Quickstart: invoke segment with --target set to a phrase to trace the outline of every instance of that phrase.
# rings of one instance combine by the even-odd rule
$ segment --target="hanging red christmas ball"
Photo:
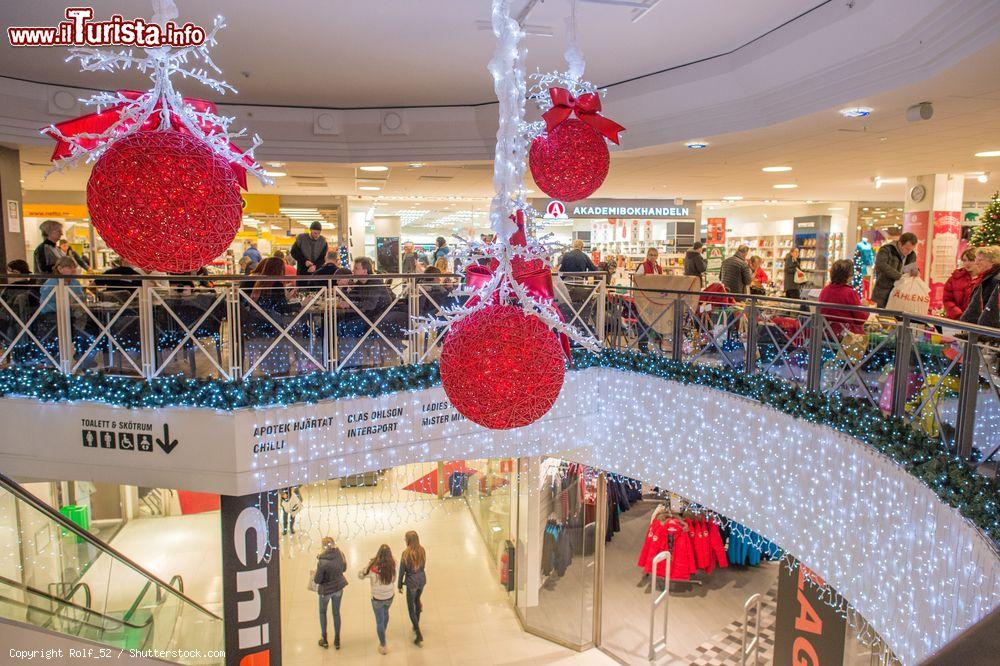
[[[509,305],[492,305],[454,324],[445,339],[440,360],[440,373],[446,394],[457,410],[469,419],[490,429],[508,429],[528,425],[547,413],[558,397],[564,380],[565,366],[563,351],[556,335],[539,319]]]
[[[562,201],[576,201],[588,197],[600,187],[609,172],[610,157],[605,138],[588,124],[577,119],[567,119],[532,142],[529,152],[529,166],[535,183],[545,194]]]
[[[159,131],[139,131],[114,143],[95,164],[87,186],[87,204],[94,227],[110,248],[130,263],[148,271],[180,273],[196,270],[220,256],[232,242],[241,224],[242,204],[237,178],[231,164],[195,137],[172,130]]]

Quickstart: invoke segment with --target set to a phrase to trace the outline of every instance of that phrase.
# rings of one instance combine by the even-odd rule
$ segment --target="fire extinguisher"
[[[503,551],[500,557],[499,566],[499,579],[505,590],[509,592],[514,589],[514,568],[515,554],[514,545],[510,540],[506,540]]]

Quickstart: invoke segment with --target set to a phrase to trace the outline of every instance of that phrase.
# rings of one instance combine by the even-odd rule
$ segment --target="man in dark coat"
[[[753,280],[753,274],[746,260],[746,256],[749,252],[749,247],[745,245],[740,245],[735,254],[725,259],[722,263],[720,271],[720,280],[729,293],[746,294],[750,284]]]
[[[299,234],[290,250],[290,254],[296,261],[298,275],[304,275],[311,274],[325,263],[326,256],[328,249],[327,241],[321,235],[322,227],[321,223],[317,221],[310,224],[310,232]]]
[[[559,267],[559,272],[573,273],[584,272],[591,272],[598,271],[590,257],[583,251],[584,243],[582,239],[577,239],[572,242],[572,249],[564,254],[561,259]]]
[[[871,295],[872,301],[880,308],[885,308],[895,283],[902,277],[905,267],[916,262],[916,249],[918,242],[917,236],[909,231],[901,235],[897,241],[884,244],[878,251],[875,261],[875,282]]]
[[[701,285],[704,286],[704,276],[707,270],[707,263],[703,255],[703,244],[698,240],[686,254],[684,260],[684,275],[698,277]]]

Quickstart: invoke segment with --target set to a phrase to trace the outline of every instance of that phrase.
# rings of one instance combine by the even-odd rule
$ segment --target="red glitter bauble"
[[[492,305],[454,324],[445,338],[440,359],[440,372],[444,389],[454,407],[471,421],[492,429],[508,429],[528,425],[547,413],[557,399],[564,380],[565,366],[563,352],[557,337],[541,320],[509,305]]]
[[[598,189],[608,174],[610,162],[609,151],[604,137],[586,123],[576,119],[568,119],[546,134],[538,137],[532,142],[529,153],[529,166],[535,183],[545,194],[562,201],[576,201],[588,197]]]
[[[87,186],[87,204],[94,227],[110,248],[131,264],[148,271],[182,273],[198,269],[221,255],[233,240],[241,224],[242,203],[236,175],[230,163],[196,138],[172,130],[137,132],[114,143],[95,164]]]

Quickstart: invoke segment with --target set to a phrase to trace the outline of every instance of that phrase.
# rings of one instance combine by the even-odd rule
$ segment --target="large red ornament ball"
[[[92,223],[109,247],[130,263],[148,271],[180,273],[196,270],[220,256],[232,242],[241,224],[242,203],[236,175],[230,163],[196,138],[171,130],[137,132],[113,144],[95,164],[87,186],[87,203]]]
[[[457,410],[469,419],[490,429],[508,429],[528,425],[547,413],[558,397],[564,380],[565,368],[563,352],[557,337],[540,319],[510,305],[494,305],[475,313],[453,325],[444,342],[440,362],[440,373],[446,394]]]
[[[532,142],[529,152],[529,166],[536,185],[550,197],[564,201],[576,201],[588,197],[598,189],[608,174],[610,162],[609,151],[604,137],[584,122],[576,119],[568,119],[546,134],[538,137]]]

